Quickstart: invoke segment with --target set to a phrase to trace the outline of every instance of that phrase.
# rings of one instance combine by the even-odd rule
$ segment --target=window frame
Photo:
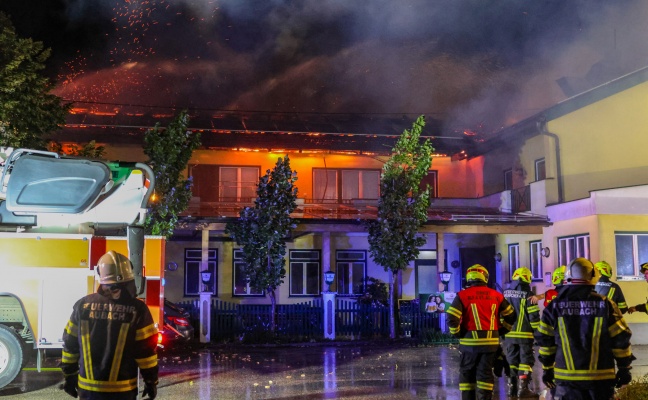
[[[510,168],[509,169],[505,169],[503,172],[504,190],[513,190],[513,170],[514,169]]]
[[[542,241],[540,240],[536,241],[529,241],[529,268],[532,274],[532,281],[543,281],[543,272]],[[537,260],[537,265],[535,261],[535,260]]]
[[[336,284],[336,291],[338,296],[347,297],[355,297],[360,296],[365,292],[367,275],[367,250],[360,250],[346,249],[344,250],[336,250],[336,276],[335,280]],[[362,264],[362,269],[363,273],[360,286],[357,290],[358,291],[354,293],[353,264]],[[341,285],[340,279],[342,278],[341,269],[341,264],[348,264],[349,268],[347,272],[351,275],[344,274],[347,279],[348,285]],[[361,256],[360,258],[346,259],[341,258],[341,254],[345,253],[357,254]],[[341,288],[349,285],[351,285],[351,292],[346,294]]]
[[[511,243],[507,245],[508,251],[508,257],[509,273],[507,278],[507,282],[511,282],[512,275],[515,270],[520,267],[521,263],[520,262],[520,247],[519,243]]]
[[[320,296],[322,289],[322,273],[321,250],[317,249],[289,249],[289,297],[305,297]],[[302,282],[303,288],[302,293],[293,293],[293,269],[298,267],[298,264],[302,264],[300,268],[302,268]],[[315,289],[316,293],[308,293],[308,270],[309,264],[317,264],[317,270],[315,276],[317,280],[317,288]],[[300,252],[305,253],[309,252],[318,255],[314,258],[302,258],[294,256]]]
[[[242,258],[237,256],[237,252],[242,252],[242,248],[234,248],[232,254],[232,297],[265,297],[266,293],[263,289],[260,293],[252,293],[253,289],[250,285],[249,280],[246,284],[245,289],[246,293],[237,293],[237,285],[236,287],[237,279],[237,263],[241,263]]]
[[[201,289],[203,284],[201,278],[200,273],[203,272],[202,267],[202,249],[196,248],[184,248],[184,265],[183,288],[185,297],[199,296],[203,292]],[[217,296],[218,292],[218,249],[209,248],[208,250],[207,271],[212,273],[210,282],[212,295]],[[198,268],[197,273],[197,278],[199,281],[197,286],[198,290],[197,292],[191,292],[188,290],[190,275],[187,273],[194,268]],[[197,253],[195,255],[191,253]]]
[[[583,257],[589,259],[590,253],[590,237],[589,233],[584,233],[582,234],[578,234],[559,237],[557,239],[558,247],[558,265],[560,266],[569,264],[569,262],[578,257]],[[580,251],[583,246],[581,243],[582,239],[586,244],[584,251]],[[572,249],[574,254],[565,254],[565,249],[572,253]],[[574,246],[569,245],[570,241],[574,241]],[[563,246],[563,242],[567,244],[567,246]]]
[[[544,157],[539,159],[538,159],[534,161],[535,169],[535,181],[539,181],[547,179],[546,178],[546,162]],[[543,165],[540,169],[539,165]]]
[[[616,266],[616,274],[617,280],[644,280],[644,275],[640,271],[640,267],[642,263],[639,255],[638,240],[640,236],[644,237],[648,237],[648,232],[632,231],[634,232],[615,232],[615,256],[617,261]],[[630,236],[632,239],[632,249],[633,275],[620,274],[618,270],[620,257],[619,258],[617,243],[618,243],[617,236]]]
[[[261,170],[259,166],[243,165],[218,165],[218,202],[251,202],[256,196],[256,190],[260,177],[260,172]],[[223,169],[237,169],[236,192],[237,190],[236,198],[225,197],[223,196],[224,190],[223,179]],[[242,169],[256,169],[256,180],[253,185],[249,186],[253,191],[254,194],[249,198],[241,196],[243,187],[242,182]]]

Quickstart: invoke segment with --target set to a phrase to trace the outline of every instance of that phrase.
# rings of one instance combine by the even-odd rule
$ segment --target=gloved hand
[[[620,368],[617,370],[616,377],[616,387],[618,388],[631,382],[632,378],[631,371],[630,373],[630,368]]]
[[[548,388],[552,389],[556,387],[554,380],[554,369],[552,368],[550,369],[543,369],[542,381],[546,386]]]
[[[78,386],[78,374],[72,374],[74,375],[69,375],[65,377],[65,383],[64,383],[62,388],[66,393],[75,398],[79,397],[78,396],[77,388]]]
[[[153,400],[156,398],[157,394],[157,381],[155,382],[146,382],[145,380],[144,384],[145,386],[142,395],[143,398],[147,396],[148,395],[149,400]]]

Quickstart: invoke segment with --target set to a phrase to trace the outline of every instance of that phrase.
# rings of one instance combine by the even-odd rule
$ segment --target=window
[[[535,241],[529,243],[530,249],[529,256],[530,254],[530,260],[529,264],[532,275],[533,280],[543,280],[542,263],[542,245],[541,241]]]
[[[364,293],[364,289],[366,276],[366,251],[338,250],[336,253],[336,269],[337,291],[338,295],[359,295]]]
[[[640,271],[640,265],[648,261],[648,233],[615,233],[616,253],[617,277],[630,277],[641,276]]]
[[[508,169],[504,171],[504,190],[512,190],[513,180],[512,169]]]
[[[290,280],[290,295],[319,295],[320,289],[320,250],[290,250],[289,254]]]
[[[208,252],[207,271],[203,271],[201,267],[202,259],[202,249],[185,249],[184,274],[185,281],[184,284],[184,296],[195,296],[203,292],[205,288],[202,281],[201,272],[211,272],[211,277],[209,282],[207,285],[208,291],[217,296],[217,277],[216,273],[217,253],[217,249],[209,249]]]
[[[364,199],[373,200],[377,200],[379,197],[380,181],[380,170],[342,170],[342,200]]]
[[[219,174],[219,201],[244,202],[251,202],[256,196],[256,192],[259,176],[259,167],[220,167]]]
[[[421,180],[421,183],[419,189],[421,190],[425,189],[426,185],[429,185],[430,193],[430,198],[434,198],[438,197],[438,175],[436,170],[432,170],[427,172],[429,173]]]
[[[233,296],[266,296],[264,291],[256,291],[250,286],[250,282],[245,272],[245,264],[243,261],[243,254],[241,249],[235,249],[233,255]]]
[[[519,244],[508,244],[508,251],[509,271],[508,275],[507,280],[510,281],[512,274],[516,269],[520,267],[520,261]]]
[[[558,238],[558,257],[559,265],[568,265],[572,259],[579,257],[589,258],[590,246],[590,242],[588,233],[583,235],[577,235],[566,237]]]
[[[337,190],[337,170],[321,169],[313,168],[313,201],[322,203],[331,202],[337,202],[338,197]]]
[[[546,159],[542,158],[535,161],[535,179],[536,181],[545,180],[546,178],[545,160]]]

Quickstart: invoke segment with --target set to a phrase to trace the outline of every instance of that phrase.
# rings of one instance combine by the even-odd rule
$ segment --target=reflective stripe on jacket
[[[623,314],[627,312],[628,307],[625,298],[621,289],[617,283],[610,281],[608,277],[602,275],[595,286],[595,291],[599,294],[607,297],[615,303],[619,309]]]
[[[490,352],[495,352],[499,345],[499,339],[500,333],[505,333],[510,330],[515,319],[515,311],[501,293],[489,288],[484,284],[477,284],[459,292],[448,310],[450,332],[458,338],[463,351]]]
[[[539,328],[534,335],[539,346],[539,359],[545,369],[555,368],[555,377],[557,381],[569,381],[586,386],[591,380],[615,380],[615,363],[621,367],[629,366],[632,360],[632,354],[630,344],[631,332],[616,305],[608,299],[594,292],[594,287],[587,285],[566,285],[561,288],[558,295],[543,312]]]
[[[506,340],[512,343],[523,343],[533,341],[533,332],[538,328],[540,317],[539,312],[540,310],[538,306],[530,303],[527,299],[533,294],[528,288],[528,284],[524,284],[519,281],[513,288],[504,291],[504,297],[509,302],[516,312],[517,316],[511,330],[506,335]]]

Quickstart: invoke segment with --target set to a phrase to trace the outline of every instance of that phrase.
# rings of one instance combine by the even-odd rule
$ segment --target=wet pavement
[[[344,343],[340,344],[311,344],[280,347],[242,346],[221,346],[160,355],[160,380],[158,398],[163,399],[347,399],[460,399],[458,380],[459,353],[455,346],[415,347],[366,343]],[[55,367],[58,360],[52,356],[45,364],[45,370],[39,373],[31,363],[11,385],[0,390],[0,399],[44,399],[51,400],[71,398],[58,388],[63,378]],[[634,346],[633,350],[638,359],[634,364],[633,373],[635,377],[648,374],[648,346]],[[496,398],[505,399],[505,378],[498,378],[495,387]],[[538,392],[543,388],[539,378],[540,368],[536,363],[533,385]]]

